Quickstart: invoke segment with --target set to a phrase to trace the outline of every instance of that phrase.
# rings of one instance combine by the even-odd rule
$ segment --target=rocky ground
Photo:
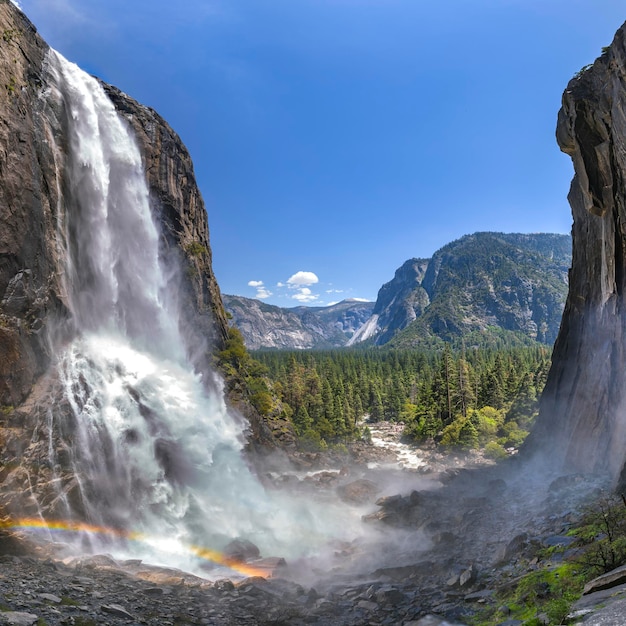
[[[581,476],[554,477],[548,481],[515,459],[494,468],[478,457],[443,457],[435,450],[414,451],[422,460],[415,469],[398,470],[396,457],[384,446],[356,446],[347,464],[345,454],[336,458],[302,455],[290,469],[268,468],[266,478],[269,486],[312,497],[331,494],[364,512],[363,525],[374,530],[367,538],[337,546],[331,560],[310,565],[307,571],[276,559],[271,562],[272,578],[236,578],[211,581],[175,570],[151,566],[138,560],[120,561],[105,555],[64,558],[55,546],[9,541],[0,544],[0,624],[152,624],[167,625],[199,624],[380,625],[428,626],[469,623],[483,606],[496,602],[496,590],[538,565],[537,549],[569,542],[566,532],[575,521],[585,497],[599,487]],[[606,611],[618,611],[619,578],[610,592],[600,590],[585,597],[578,618],[589,624],[616,624]],[[398,433],[382,425],[376,436],[398,443]]]
[[[82,560],[79,564],[67,565],[60,562],[29,557],[4,556],[0,561],[2,576],[0,580],[0,624],[73,624],[78,626],[132,624],[176,625],[197,624],[233,625],[284,624],[407,624],[422,626],[440,624],[443,620],[432,617],[420,620],[417,606],[418,592],[413,588],[408,595],[390,583],[376,583],[342,589],[324,595],[283,579],[246,579],[235,584],[227,579],[212,583],[178,572],[119,562],[100,556]]]

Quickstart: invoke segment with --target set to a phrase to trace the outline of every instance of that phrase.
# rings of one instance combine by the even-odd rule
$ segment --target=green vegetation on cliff
[[[270,444],[278,442],[283,445],[289,445],[293,443],[294,436],[290,421],[292,409],[281,400],[280,385],[274,385],[267,375],[267,368],[257,360],[252,357],[245,347],[241,332],[230,326],[224,348],[214,355],[215,364],[224,378],[227,394],[230,401],[249,418],[253,429],[253,441]]]

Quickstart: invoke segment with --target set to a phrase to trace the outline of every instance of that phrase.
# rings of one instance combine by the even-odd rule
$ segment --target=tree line
[[[537,398],[544,386],[549,366],[549,350],[547,346],[521,347],[496,350],[481,348],[453,351],[447,344],[443,350],[426,352],[374,348],[357,350],[254,352],[254,361],[262,366],[259,370],[269,381],[268,387],[280,398],[284,410],[292,422],[301,444],[306,447],[325,446],[349,441],[367,434],[366,421],[404,421],[406,437],[415,441],[434,440],[442,445],[470,448],[485,447],[492,456],[504,455],[506,447],[518,447],[525,437],[537,413]]]

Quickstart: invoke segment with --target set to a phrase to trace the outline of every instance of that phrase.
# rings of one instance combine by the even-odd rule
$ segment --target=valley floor
[[[138,560],[122,561],[103,555],[62,559],[56,545],[40,546],[26,554],[0,556],[0,624],[73,624],[77,626],[130,624],[179,625],[344,625],[435,626],[439,624],[480,624],[481,609],[499,603],[499,592],[517,578],[541,566],[540,549],[567,544],[567,534],[587,499],[598,496],[599,484],[582,476],[549,475],[536,466],[513,459],[494,468],[478,457],[445,456],[436,451],[398,448],[399,431],[391,425],[382,424],[372,427],[374,444],[352,450],[350,466],[341,457],[300,455],[289,469],[275,467],[266,469],[267,488],[280,489],[305,498],[337,498],[363,516],[363,536],[335,546],[331,559],[282,565],[276,560],[273,577],[209,581],[177,570],[150,566]],[[584,615],[581,604],[578,620],[590,625],[623,623],[610,621],[625,599],[606,599],[620,587],[600,598],[585,597],[592,610]],[[503,617],[502,624],[521,623]],[[600,601],[607,606],[598,612]]]

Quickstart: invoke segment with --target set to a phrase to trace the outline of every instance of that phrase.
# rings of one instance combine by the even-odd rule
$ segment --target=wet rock
[[[64,560],[64,564],[70,564],[79,569],[83,568],[88,569],[93,569],[110,568],[119,569],[120,565],[115,559],[107,555],[92,555],[94,556],[72,557]]]
[[[406,595],[396,588],[389,586],[384,586],[377,590],[374,596],[375,600],[380,604],[399,604],[406,600]]]
[[[451,548],[460,541],[459,537],[453,533],[448,531],[445,531],[436,533],[432,536],[432,540],[437,546],[445,548]]]
[[[412,507],[416,507],[424,503],[425,496],[421,493],[419,491],[413,490],[410,494],[408,498],[408,504]]]
[[[460,578],[458,574],[455,574],[446,580],[446,585],[449,587],[453,587],[458,585],[459,583]]]
[[[521,554],[528,544],[528,535],[525,533],[521,533],[513,538],[507,545],[503,557],[503,561],[508,562],[517,557]]]
[[[569,546],[577,540],[574,537],[561,535],[551,535],[553,536],[546,537],[541,540],[542,545],[548,547],[553,547],[557,546],[561,547],[565,547]]]
[[[357,607],[368,611],[374,611],[378,609],[378,604],[375,602],[370,601],[366,600],[362,600],[357,603]]]
[[[37,622],[39,618],[37,615],[26,612],[18,612],[8,611],[6,612],[0,612],[0,624],[4,624],[10,626],[31,626]]]
[[[135,618],[121,606],[117,604],[111,604],[109,605],[103,605],[100,607],[103,612],[119,617],[127,619],[132,620]]]
[[[399,494],[389,496],[385,496],[377,499],[375,503],[377,506],[388,509],[393,509],[402,507],[406,506],[403,497]]]
[[[278,576],[280,570],[287,566],[285,559],[281,557],[269,557],[250,561],[249,564],[259,571],[261,576],[270,577]]]
[[[335,610],[335,606],[334,603],[327,599],[321,598],[314,605],[316,609],[323,613],[326,612],[331,612]]]
[[[253,559],[257,559],[260,555],[260,551],[258,547],[248,540],[241,538],[237,538],[226,545],[222,553],[229,558],[240,561],[247,561]]]
[[[287,579],[273,578],[268,580],[263,580],[263,589],[269,594],[283,599],[294,600],[306,594],[305,591],[301,585]]]
[[[161,596],[164,594],[164,590],[162,588],[158,587],[148,587],[150,588],[143,589],[142,592],[145,595],[152,597],[156,597]]]
[[[63,600],[58,596],[52,594],[46,593],[42,593],[44,594],[39,594],[39,598],[45,601],[47,601],[56,604],[60,604]]]
[[[324,471],[320,471],[305,477],[305,481],[313,484],[318,487],[326,487],[339,480],[340,476],[339,472]]]
[[[306,606],[310,606],[314,605],[316,601],[320,599],[321,596],[318,593],[315,588],[311,588],[306,595],[306,599],[305,602]]]
[[[388,568],[381,568],[372,573],[377,578],[386,577],[395,580],[404,581],[415,577],[424,572],[432,571],[433,564],[429,562],[414,565]]]
[[[596,591],[584,595],[580,598],[572,605],[571,620],[587,615],[596,611],[600,608],[607,606],[610,603],[620,600],[622,604],[626,604],[626,584],[600,591]]]
[[[221,579],[214,582],[214,588],[219,591],[234,591],[235,587],[234,583],[228,579]]]
[[[370,502],[381,489],[379,485],[372,481],[367,479],[359,479],[338,487],[336,491],[341,500],[349,504],[361,505]]]
[[[366,523],[371,523],[384,522],[388,520],[390,515],[387,511],[381,510],[362,516],[362,521]],[[395,516],[391,516],[391,517],[395,519]]]
[[[140,567],[134,566],[124,566],[120,563],[118,570],[125,571],[142,580],[153,583],[153,586],[171,586],[184,584],[195,585],[199,585],[205,583],[206,579],[175,568],[151,565],[142,562]]]
[[[443,618],[438,617],[434,615],[428,615],[420,619],[407,622],[404,622],[404,626],[464,626],[457,622],[451,622]]]
[[[551,482],[549,486],[548,491],[552,493],[559,492],[565,489],[574,487],[584,481],[584,476],[580,474],[573,474],[561,476]]]
[[[626,566],[622,566],[594,579],[586,584],[583,591],[583,595],[591,594],[591,593],[612,588],[626,583]]]
[[[483,603],[494,596],[494,591],[490,589],[485,589],[465,595],[463,599],[467,602],[474,602]]]
[[[476,573],[472,564],[471,566],[462,572],[459,577],[459,587],[463,587],[473,582],[476,577]]]

